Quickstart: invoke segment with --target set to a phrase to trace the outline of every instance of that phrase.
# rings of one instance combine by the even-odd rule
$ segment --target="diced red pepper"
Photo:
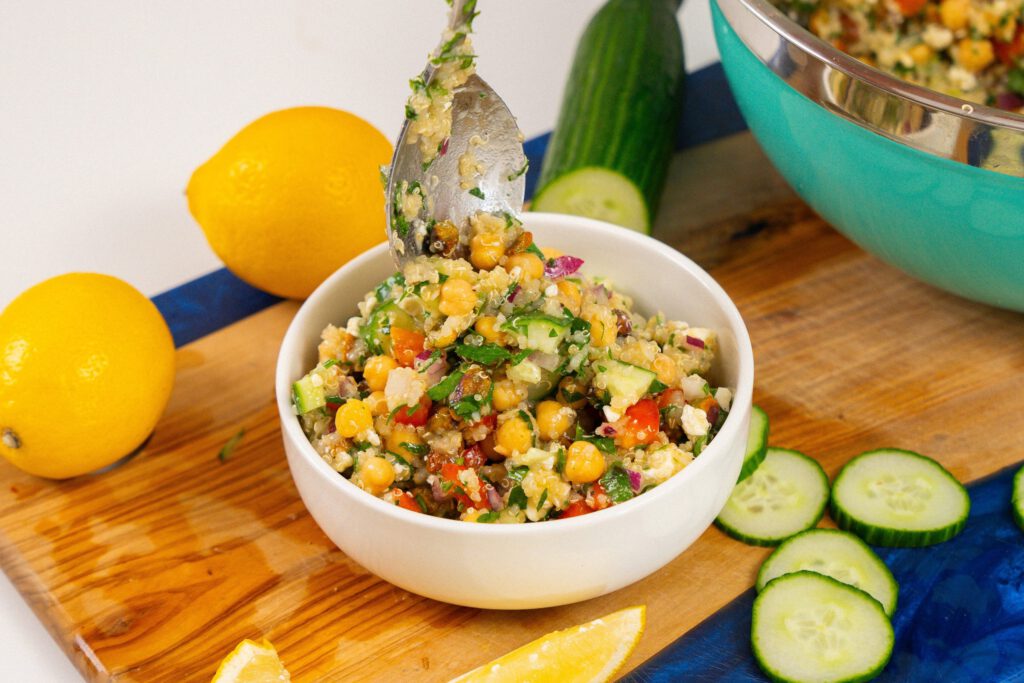
[[[462,452],[463,464],[468,467],[479,467],[486,464],[487,460],[486,456],[478,445],[474,445]]]
[[[672,389],[668,389],[658,394],[657,403],[659,409],[663,409],[671,406],[682,407],[685,403],[685,398],[684,393],[681,389],[676,388]]]
[[[596,511],[586,503],[585,499],[580,499],[569,505],[558,517],[558,519],[564,519],[583,515]]]
[[[422,513],[423,511],[411,493],[400,490],[396,488],[391,491],[397,506],[416,512]]]
[[[425,394],[420,399],[419,404],[413,411],[407,406],[400,407],[394,414],[393,421],[397,423],[413,426],[422,426],[427,423],[432,402]]]
[[[490,504],[487,498],[485,487],[481,481],[477,491],[470,492],[460,478],[460,473],[473,468],[463,465],[459,465],[452,462],[446,462],[441,469],[441,477],[451,485],[451,491],[454,497],[466,507],[473,507],[477,509],[490,509]],[[474,493],[478,495],[479,501],[473,500],[469,493]]]
[[[927,3],[927,0],[896,0],[898,6],[903,16],[908,17],[914,16],[920,13],[924,8]]]
[[[1017,27],[1016,32],[1012,40],[1008,42],[997,40],[992,41],[995,54],[1001,63],[1012,66],[1018,58],[1024,55],[1024,23]]]
[[[593,503],[593,510],[599,510],[612,506],[612,502],[603,486],[598,482],[596,482],[592,485],[590,497]]]
[[[491,414],[484,416],[479,420],[470,424],[468,428],[471,429],[478,426],[483,425],[487,427],[489,431],[493,431],[497,425],[497,413],[491,413]]]
[[[392,325],[390,332],[391,340],[391,352],[397,363],[404,367],[412,367],[417,356],[424,351],[425,337],[420,331],[406,329]]]
[[[654,399],[649,398],[641,400],[628,408],[623,416],[616,424],[616,433],[615,440],[616,444],[624,448],[631,448],[638,445],[653,443],[657,438],[660,427],[660,415],[657,404]]]

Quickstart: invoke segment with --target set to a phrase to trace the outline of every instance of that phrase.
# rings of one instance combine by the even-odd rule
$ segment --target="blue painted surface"
[[[796,92],[762,63],[743,45],[724,19],[716,3],[712,2],[715,33],[726,74],[742,113],[767,155],[792,186],[818,213],[862,247],[920,279],[975,300],[1024,312],[1024,180],[917,152],[857,126],[833,114]],[[964,142],[976,153],[982,153],[989,140],[974,139]],[[781,54],[776,57],[784,64],[789,56]]]
[[[177,348],[279,302],[280,298],[257,289],[242,281],[225,269],[220,269],[151,298],[164,317],[171,331]]]
[[[152,298],[170,326],[176,346],[181,346],[268,307],[281,299],[251,287],[223,268],[156,296]],[[699,97],[686,98],[677,133],[677,145],[680,149],[704,143],[746,129],[742,117],[731,95],[721,65],[717,63],[690,74],[687,81],[688,92],[700,93]],[[524,142],[524,150],[530,162],[526,177],[526,198],[532,197],[535,192],[550,132]]]
[[[1010,505],[1015,466],[968,486],[973,507],[965,530],[949,542],[922,549],[875,548],[892,571],[900,587],[897,608],[893,623],[897,638],[893,658],[877,681],[980,682],[1024,680],[1024,535],[1014,522]],[[755,593],[750,589],[623,679],[631,683],[681,681],[706,682],[767,681],[755,663],[749,644],[751,610]]]

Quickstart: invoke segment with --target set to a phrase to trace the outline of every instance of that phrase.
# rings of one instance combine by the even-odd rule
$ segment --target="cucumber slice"
[[[754,601],[751,633],[751,643],[756,660],[764,672],[774,680],[802,683],[867,681],[880,673],[891,658],[894,642],[894,631],[880,604],[867,593],[823,575],[807,571],[800,571],[771,580]]]
[[[326,406],[326,396],[322,385],[318,386],[314,385],[312,378],[312,372],[294,383],[292,387],[293,400],[298,414],[304,414],[316,409]]]
[[[815,526],[822,516],[829,497],[828,479],[821,467],[816,461],[797,451],[777,448],[768,448],[765,459],[752,475],[737,484],[716,521],[716,525],[730,536],[751,545],[772,546],[800,532]]]
[[[535,350],[544,353],[558,353],[559,346],[571,330],[569,323],[563,320],[542,314],[528,314],[514,317],[504,323],[502,329],[515,335],[517,344],[520,348]]]
[[[606,390],[612,398],[620,398],[623,405],[633,405],[649,392],[651,385],[657,378],[656,373],[641,367],[613,359],[602,359],[594,362],[595,374],[593,384],[595,388]]]
[[[810,529],[785,540],[763,563],[757,577],[756,587],[759,592],[771,581],[780,576],[804,570],[817,572],[864,591],[876,599],[882,606],[887,615],[891,617],[896,607],[898,586],[891,572],[882,560],[858,537],[847,532],[831,529]]]
[[[831,513],[839,528],[854,532],[871,545],[903,547],[921,547],[946,541],[961,531],[965,525],[970,507],[970,499],[965,489],[952,475],[933,459],[913,452],[897,449],[881,449],[864,453],[852,459],[842,469],[834,482]]]
[[[1013,481],[1012,508],[1015,521],[1020,528],[1024,531],[1024,466],[1016,474]]]
[[[737,481],[742,481],[751,475],[763,461],[767,452],[767,446],[769,430],[769,422],[767,414],[759,407],[753,404],[750,428],[744,461]]]
[[[618,172],[598,167],[588,167],[573,171],[550,183],[533,202],[531,210],[571,214],[593,218],[623,226],[646,234],[650,233],[650,222],[644,197],[635,184]]]

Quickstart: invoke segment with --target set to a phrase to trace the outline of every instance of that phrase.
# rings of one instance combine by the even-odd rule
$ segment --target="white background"
[[[151,296],[220,267],[188,211],[182,192],[191,173],[246,123],[272,110],[313,103],[345,109],[367,119],[393,140],[401,124],[408,79],[421,71],[446,19],[442,0],[159,0],[33,1],[0,0],[0,256],[0,309],[26,287],[53,275],[78,270],[103,272],[123,278]],[[481,0],[475,40],[480,74],[506,99],[527,138],[551,130],[577,38],[601,0]],[[4,576],[0,580],[0,680],[60,682],[81,679]],[[680,13],[689,71],[716,61],[707,0],[689,0]]]

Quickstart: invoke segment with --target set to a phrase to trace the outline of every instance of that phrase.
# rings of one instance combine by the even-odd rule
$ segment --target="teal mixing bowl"
[[[761,146],[788,182],[820,215],[862,247],[924,281],[968,298],[1024,312],[1024,117],[950,97],[905,82],[870,67],[824,43],[763,0],[712,0],[714,27],[724,69],[742,113]]]

